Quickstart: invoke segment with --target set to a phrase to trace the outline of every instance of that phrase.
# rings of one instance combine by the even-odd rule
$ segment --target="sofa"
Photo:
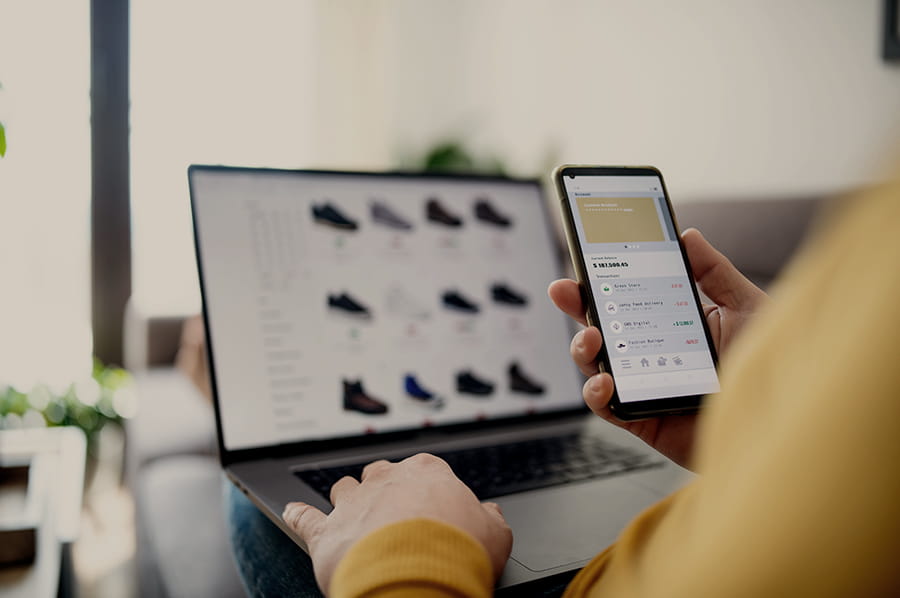
[[[140,596],[152,597],[227,597],[244,595],[231,554],[222,500],[222,479],[217,461],[214,417],[211,405],[204,392],[204,363],[197,363],[196,330],[184,329],[187,321],[196,329],[197,319],[188,314],[157,316],[143,312],[138,305],[130,304],[126,314],[126,367],[136,375],[140,404],[139,414],[127,423],[127,478],[135,498],[138,547],[137,554]],[[691,200],[675,205],[680,228],[697,227],[752,280],[767,289],[802,242],[823,207],[834,203],[834,197],[811,196],[763,199]]]

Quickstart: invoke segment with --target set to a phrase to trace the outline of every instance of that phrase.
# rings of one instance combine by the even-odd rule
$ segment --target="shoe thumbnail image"
[[[388,406],[383,402],[368,395],[363,388],[361,380],[356,380],[354,383],[347,379],[343,379],[343,409],[349,411],[355,411],[366,414],[372,415],[385,414],[388,410]]]
[[[513,290],[505,284],[501,283],[491,285],[491,295],[494,302],[512,306],[521,307],[526,306],[528,302],[527,298],[524,294]]]
[[[491,225],[501,228],[508,228],[512,225],[512,221],[510,217],[500,213],[495,209],[487,198],[482,197],[477,199],[474,205],[474,211],[476,219]]]
[[[460,217],[446,210],[437,198],[428,198],[426,205],[426,220],[448,227],[455,228],[461,227],[463,223]]]
[[[479,306],[475,303],[469,300],[457,291],[447,291],[442,294],[442,304],[449,309],[466,313],[474,314],[479,312]]]
[[[311,211],[314,222],[323,225],[332,227],[337,229],[350,231],[359,229],[357,222],[341,213],[338,208],[328,201],[320,204],[313,203],[311,207]]]
[[[426,308],[413,297],[401,286],[395,285],[390,288],[387,293],[385,302],[388,313],[401,317],[416,320],[426,320],[431,316],[430,311]]]
[[[329,294],[327,300],[328,308],[333,311],[362,320],[368,320],[372,319],[372,315],[369,309],[346,293]]]
[[[426,389],[421,386],[416,377],[412,374],[406,374],[404,377],[404,389],[408,397],[417,404],[436,410],[444,407],[444,402],[443,398]]]
[[[464,370],[456,374],[456,384],[457,392],[466,394],[470,394],[480,396],[486,396],[492,394],[494,390],[494,383],[479,378],[470,370]]]
[[[374,198],[370,203],[370,212],[373,222],[397,230],[402,230],[407,231],[412,229],[413,225],[390,207],[386,202]]]
[[[530,395],[542,395],[545,391],[544,386],[535,381],[522,370],[518,363],[514,361],[509,365],[508,370],[509,383],[510,391]]]

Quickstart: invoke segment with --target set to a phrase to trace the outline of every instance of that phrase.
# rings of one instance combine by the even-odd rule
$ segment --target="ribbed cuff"
[[[492,595],[493,585],[492,567],[486,551],[473,537],[455,526],[424,518],[416,518],[388,525],[371,533],[355,544],[341,561],[332,579],[329,595],[335,598],[401,596],[431,597],[454,596],[488,597]]]

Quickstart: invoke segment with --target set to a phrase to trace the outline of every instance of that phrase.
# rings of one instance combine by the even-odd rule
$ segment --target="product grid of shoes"
[[[428,301],[400,285],[391,285],[382,303],[389,314],[413,320],[427,320],[440,311],[474,317],[482,312],[487,303],[502,309],[526,307],[529,303],[528,295],[507,282],[499,280],[489,285],[482,296],[474,296],[458,288],[446,288],[429,308]],[[421,222],[417,222],[411,213],[398,209],[383,198],[372,198],[368,203],[368,215],[372,225],[402,233],[409,233],[421,225],[450,229],[461,229],[471,222],[499,230],[510,229],[515,223],[510,216],[497,209],[487,197],[476,197],[469,215],[447,207],[437,196],[424,199]],[[459,396],[482,400],[488,399],[504,386],[513,395],[538,397],[544,394],[545,387],[524,370],[517,360],[508,364],[504,383],[490,379],[470,368],[461,368],[453,374],[452,388]],[[344,410],[372,416],[388,414],[390,410],[388,402],[366,391],[362,378],[348,378],[342,380],[342,404]],[[326,304],[329,313],[358,322],[372,321],[376,316],[372,306],[377,298],[359,296],[345,289],[327,294]],[[325,199],[311,205],[311,218],[315,224],[342,232],[356,232],[363,226],[360,220],[343,212],[335,200]],[[403,375],[400,385],[402,393],[409,402],[429,411],[438,411],[446,405],[446,398],[433,390],[414,373],[410,372]]]

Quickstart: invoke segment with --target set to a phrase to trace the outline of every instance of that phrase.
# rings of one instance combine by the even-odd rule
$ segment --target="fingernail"
[[[584,350],[584,339],[585,331],[581,330],[576,334],[575,345],[578,350]]]
[[[592,379],[590,387],[591,391],[597,393],[601,392],[603,389],[603,384],[601,380],[601,376],[595,375]]]

